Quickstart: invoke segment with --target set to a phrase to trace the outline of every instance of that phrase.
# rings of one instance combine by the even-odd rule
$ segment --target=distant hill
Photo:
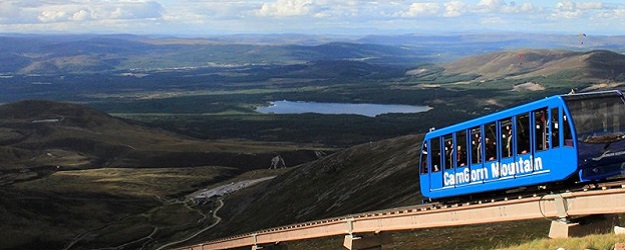
[[[281,65],[298,64],[326,60],[355,60],[374,63],[393,64],[437,63],[448,62],[464,57],[504,50],[533,49],[560,49],[574,51],[605,50],[624,51],[625,36],[597,36],[589,35],[584,44],[580,44],[577,34],[559,35],[503,33],[476,33],[470,34],[436,35],[420,35],[416,34],[356,37],[344,36],[318,36],[295,34],[257,35],[237,35],[191,38],[163,36],[109,35],[32,35],[0,34],[0,74],[44,74],[99,73],[121,70],[149,70],[193,67],[276,64]]]
[[[221,166],[238,168],[242,171],[269,167],[271,158],[278,154],[283,157],[287,165],[291,166],[316,159],[315,150],[284,145],[275,145],[241,141],[202,141],[181,136],[162,130],[145,127],[129,121],[115,118],[107,114],[81,105],[48,101],[23,101],[0,106],[0,156],[3,160],[0,164],[1,171],[44,168],[58,166],[64,169],[74,169],[108,167],[166,167]]]
[[[225,37],[209,39],[136,36],[111,35],[57,36],[0,36],[0,73],[9,74],[56,74],[79,73],[101,73],[119,70],[158,70],[186,67],[229,66],[256,64],[275,64],[279,65],[298,64],[322,60],[361,60],[391,63],[404,60],[420,60],[419,55],[407,49],[393,46],[344,42],[308,43],[301,44],[296,41],[310,38],[295,36],[291,39],[248,37]]]
[[[586,52],[577,52],[561,50],[534,50],[524,49],[522,50],[511,50],[491,53],[468,57],[449,63],[443,65],[445,74],[452,74],[475,75],[477,79],[488,80],[506,78],[524,78],[541,76],[544,77],[555,76],[559,74],[565,74],[575,80],[600,81],[605,80],[620,81],[625,80],[625,55],[610,51],[602,50],[597,50]]]

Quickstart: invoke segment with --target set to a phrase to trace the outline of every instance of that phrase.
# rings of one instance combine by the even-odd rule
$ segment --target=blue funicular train
[[[522,188],[544,186],[555,183],[578,183],[600,181],[623,173],[625,169],[625,98],[619,90],[553,96],[447,127],[430,131],[425,135],[420,158],[420,185],[422,194],[429,199],[444,199]]]

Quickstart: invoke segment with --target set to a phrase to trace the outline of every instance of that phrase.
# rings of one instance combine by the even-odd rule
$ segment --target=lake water
[[[375,104],[334,103],[306,102],[296,101],[298,102],[284,100],[271,102],[271,106],[257,108],[256,111],[263,113],[288,114],[314,113],[325,114],[354,114],[372,117],[382,114],[393,113],[415,113],[424,112],[429,110],[432,108],[425,106],[399,105]]]

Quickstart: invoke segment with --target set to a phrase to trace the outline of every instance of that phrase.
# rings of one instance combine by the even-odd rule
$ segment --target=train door
[[[429,153],[430,172],[429,176],[430,190],[431,191],[443,188],[443,180],[442,167],[441,163],[443,158],[442,159],[441,150],[442,146],[441,144],[441,140],[438,136],[430,140]]]
[[[467,130],[463,130],[455,133],[455,141],[457,146],[455,148],[455,180],[456,187],[457,186],[469,185],[471,182],[471,173],[468,162],[468,156],[470,148],[470,144],[467,143]]]
[[[443,136],[443,149],[444,155],[442,155],[443,161],[443,188],[450,188],[455,187],[456,181],[455,174],[455,170],[454,165],[455,167],[456,151],[457,151],[456,147],[456,143],[454,142],[454,138],[453,134]]]

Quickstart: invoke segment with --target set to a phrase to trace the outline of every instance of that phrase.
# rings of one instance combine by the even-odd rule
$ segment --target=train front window
[[[625,122],[623,119],[625,116],[625,107],[623,101],[620,96],[605,96],[601,98],[583,99],[572,100],[566,101],[574,123],[578,140],[589,143],[608,143],[623,139],[625,135]]]

